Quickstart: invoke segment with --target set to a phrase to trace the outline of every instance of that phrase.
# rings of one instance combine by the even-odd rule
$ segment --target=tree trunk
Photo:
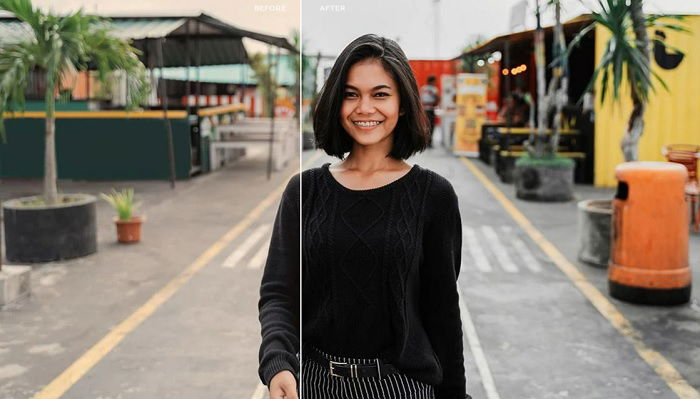
[[[544,46],[544,32],[541,25],[540,14],[540,1],[536,0],[536,6],[537,28],[535,31],[535,47],[537,82],[537,106],[538,110],[537,127],[537,138],[534,143],[535,153],[535,157],[543,157],[545,150],[542,139],[545,131],[546,116],[547,112],[546,97],[545,93],[546,89],[545,72],[546,64]]]
[[[3,259],[3,253],[2,249],[3,241],[3,232],[4,228],[3,219],[3,210],[1,204],[0,205],[0,272],[2,271]]]
[[[621,147],[625,162],[636,161],[638,158],[638,142],[644,130],[644,116],[646,109],[646,93],[639,93],[634,90],[635,84],[634,75],[628,75],[628,79],[630,84],[633,108],[624,137],[621,142]],[[650,68],[650,43],[646,28],[646,24],[645,17],[642,6],[643,0],[631,0],[630,7],[630,13],[637,46],[641,53],[646,66],[645,70],[648,75]]]
[[[54,84],[49,84],[45,95],[46,105],[45,134],[45,161],[44,184],[44,199],[47,204],[55,204],[58,202],[57,197],[57,171],[55,145],[55,101]],[[51,77],[48,81],[51,82]]]
[[[550,144],[551,150],[553,154],[557,153],[559,144],[560,130],[563,106],[568,102],[568,84],[567,61],[564,55],[566,44],[561,21],[561,2],[556,0],[555,7],[555,14],[556,22],[554,32],[554,41],[556,49],[555,57],[560,57],[560,61],[554,69],[554,73],[558,81],[558,86],[555,91],[554,98],[556,110],[552,126],[552,132]]]

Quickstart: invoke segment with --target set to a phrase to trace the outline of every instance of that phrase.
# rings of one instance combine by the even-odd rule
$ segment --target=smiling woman
[[[460,270],[461,246],[461,221],[457,196],[451,184],[442,175],[404,161],[427,147],[428,123],[420,102],[416,81],[403,51],[395,41],[371,34],[359,37],[342,50],[313,108],[315,142],[328,154],[341,159],[340,163],[306,170],[284,191],[297,201],[301,190],[301,227],[294,215],[272,234],[278,237],[302,227],[302,276],[301,361],[297,361],[287,341],[297,333],[293,318],[286,313],[279,300],[298,288],[279,265],[279,258],[299,248],[271,247],[261,295],[261,320],[268,320],[270,334],[264,334],[260,370],[270,388],[271,399],[277,399],[295,391],[297,382],[291,373],[301,367],[301,398],[308,399],[336,398],[427,399],[467,398],[461,328],[456,279]]]

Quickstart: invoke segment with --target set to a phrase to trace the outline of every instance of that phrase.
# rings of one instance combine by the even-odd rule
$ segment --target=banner
[[[459,73],[457,77],[457,111],[455,137],[453,151],[455,155],[478,156],[478,144],[481,134],[481,128],[485,120],[486,102],[486,97],[488,82],[487,74]]]

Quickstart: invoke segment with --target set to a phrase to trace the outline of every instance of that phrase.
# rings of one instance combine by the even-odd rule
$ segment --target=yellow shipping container
[[[662,31],[664,43],[684,51],[684,56],[674,54],[673,50],[657,44],[651,49],[652,69],[665,81],[670,90],[666,91],[658,81],[654,81],[656,91],[651,93],[645,117],[645,129],[639,143],[639,160],[650,161],[664,161],[661,150],[664,145],[677,143],[700,144],[700,16],[686,16],[682,22],[692,33],[675,32],[668,29],[650,29],[649,34],[652,41]],[[595,120],[595,150],[594,185],[599,186],[615,186],[614,167],[623,161],[620,143],[632,108],[627,84],[623,85],[618,103],[612,102],[612,96],[608,95],[602,107],[599,101],[600,78],[596,85]],[[610,35],[604,27],[596,26],[596,60],[600,60],[606,42]],[[672,55],[664,57],[664,53]]]

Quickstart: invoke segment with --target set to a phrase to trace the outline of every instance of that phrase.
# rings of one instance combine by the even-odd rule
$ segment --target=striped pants
[[[434,399],[434,391],[433,386],[415,380],[401,373],[382,376],[382,378],[370,377],[355,378],[331,376],[327,366],[322,366],[310,359],[305,359],[302,353],[302,364],[301,399]],[[304,350],[316,350],[329,360],[362,364],[375,364],[375,359],[364,359],[341,357],[329,355],[311,347],[304,348]]]

